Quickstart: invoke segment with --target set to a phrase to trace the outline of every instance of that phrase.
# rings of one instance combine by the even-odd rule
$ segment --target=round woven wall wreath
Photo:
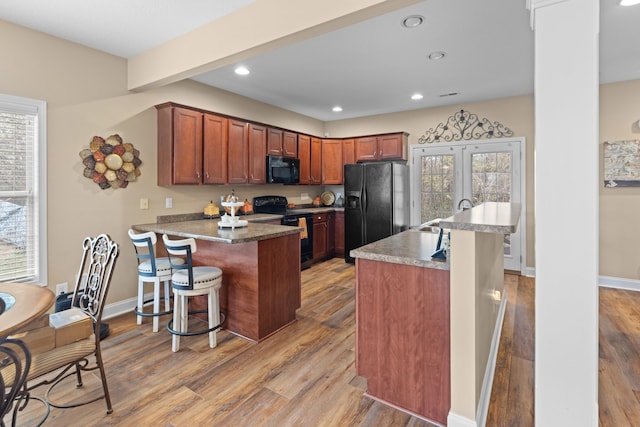
[[[79,154],[85,167],[83,174],[85,177],[91,179],[103,189],[112,188],[126,188],[129,182],[134,181],[141,173],[139,167],[142,163],[139,157],[139,152],[131,143],[123,143],[122,139],[117,133],[108,137],[106,140],[99,136],[94,136],[89,145],[89,149],[83,149]]]

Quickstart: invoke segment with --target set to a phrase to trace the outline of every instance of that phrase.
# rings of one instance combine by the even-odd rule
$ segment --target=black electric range
[[[311,266],[313,261],[313,216],[311,213],[287,212],[288,200],[283,196],[261,196],[253,198],[253,205],[254,213],[262,213],[283,215],[281,224],[287,226],[305,227],[305,231],[301,233],[301,269],[305,269]]]

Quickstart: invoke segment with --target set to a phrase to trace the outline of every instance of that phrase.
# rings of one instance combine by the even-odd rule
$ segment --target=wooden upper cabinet
[[[368,137],[355,138],[354,152],[356,161],[373,161],[378,160],[377,155],[377,137],[373,136]]]
[[[343,157],[343,164],[352,164],[356,163],[355,156],[355,139],[342,139]]]
[[[250,123],[248,128],[249,132],[249,184],[266,184],[266,164],[267,142],[267,127]]]
[[[311,137],[307,135],[298,135],[298,154],[297,156],[300,161],[300,175],[299,184],[310,184],[311,180]]]
[[[404,148],[406,145],[408,133],[397,133],[395,134],[390,134],[375,136],[364,137],[355,139],[355,145],[354,149],[356,162],[360,161],[395,160],[405,158]]]
[[[318,185],[322,183],[322,140],[318,138],[311,137],[311,159],[310,176],[310,180],[309,184]]]
[[[210,114],[204,114],[203,133],[203,184],[225,184],[227,181],[228,159],[228,120],[222,117]]]
[[[193,184],[200,184],[202,180],[202,132],[203,114],[197,111],[174,106],[170,104],[164,104],[158,107],[158,175],[157,179],[158,185]]]
[[[283,156],[283,131],[278,129],[269,128],[267,136],[267,154],[272,155]]]
[[[297,157],[298,153],[298,135],[295,133],[272,128],[268,128],[267,139],[267,154],[272,155],[276,155],[286,157]]]
[[[228,119],[228,184],[243,184],[248,182],[248,148],[247,123],[243,121]]]
[[[392,134],[382,135],[377,137],[378,155],[378,159],[381,160],[404,159],[404,147],[406,144],[407,134],[400,133],[398,134]]]
[[[282,155],[286,157],[297,157],[298,153],[298,134],[291,132],[285,131],[283,132],[282,151]]]
[[[322,170],[322,185],[339,185],[343,183],[343,150],[342,141],[338,139],[324,139],[322,142],[322,151],[321,156],[322,160],[321,164]]]

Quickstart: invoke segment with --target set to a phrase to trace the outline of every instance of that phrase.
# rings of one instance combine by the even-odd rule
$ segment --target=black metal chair
[[[20,364],[5,367],[1,372],[4,387],[10,387],[25,376],[26,381],[17,393],[29,397],[31,390],[44,385],[50,385],[43,396],[47,404],[59,408],[69,408],[79,406],[105,398],[108,415],[113,411],[100,346],[100,334],[93,333],[89,337],[39,353],[31,353],[30,369],[18,374]],[[94,322],[94,331],[99,331],[101,326],[103,311],[115,262],[118,255],[118,246],[105,233],[94,238],[90,237],[85,238],[83,244],[83,253],[76,281],[72,302],[74,309],[78,309]],[[77,379],[77,387],[83,387],[81,372],[92,370],[99,370],[103,390],[101,395],[82,402],[60,403],[51,401],[49,396],[52,390],[66,378],[75,374]],[[39,379],[45,375],[60,370],[53,378]],[[89,358],[95,355],[95,363],[91,363]]]

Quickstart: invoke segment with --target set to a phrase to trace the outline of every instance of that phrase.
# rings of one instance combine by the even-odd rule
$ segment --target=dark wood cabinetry
[[[300,161],[300,185],[342,185],[344,165],[364,161],[404,159],[408,133],[396,133],[355,138],[342,138],[322,139],[231,117],[169,102],[155,106],[158,113],[158,166],[157,179],[158,185],[239,184],[266,184],[266,155],[279,155],[285,157],[297,157]]]
[[[322,170],[322,184],[327,185],[339,185],[343,183],[343,151],[342,140],[336,139],[323,139],[321,147],[321,156],[322,160],[321,164]]]
[[[248,150],[247,123],[242,121],[229,119],[228,124],[228,183],[233,184],[243,184],[248,182]]]
[[[266,184],[266,164],[267,142],[267,129],[266,127],[250,123],[248,126],[249,146],[249,184]]]
[[[334,236],[335,248],[334,253],[336,257],[343,257],[345,250],[345,241],[344,237],[345,227],[344,211],[335,211],[335,231]]]
[[[364,137],[355,139],[355,145],[354,149],[356,162],[361,161],[396,160],[405,158],[404,149],[405,148],[408,134],[404,133],[395,133],[391,134]]]
[[[311,140],[311,153],[310,180],[309,184],[316,185],[322,184],[322,143],[321,139],[312,137]]]
[[[335,250],[335,212],[326,212],[322,213],[314,214],[313,219],[313,261],[316,262],[322,261],[333,257]]]
[[[200,184],[202,180],[203,130],[203,113],[167,104],[157,106],[158,114],[158,170],[157,181],[158,185]]]
[[[355,156],[355,140],[351,138],[352,139],[346,139],[342,140],[343,156],[343,164],[352,164],[356,163]]]
[[[306,135],[299,135],[298,138],[298,156],[297,156],[300,161],[300,177],[299,184],[310,184],[311,176],[311,137]]]
[[[228,160],[228,119],[210,114],[204,114],[203,133],[203,184],[224,184],[227,182]]]
[[[297,157],[298,153],[298,135],[295,133],[272,128],[268,128],[267,141],[267,154],[288,157]]]
[[[296,133],[284,131],[283,133],[282,150],[282,155],[286,157],[297,157],[298,153],[297,149],[298,143],[298,136]]]

